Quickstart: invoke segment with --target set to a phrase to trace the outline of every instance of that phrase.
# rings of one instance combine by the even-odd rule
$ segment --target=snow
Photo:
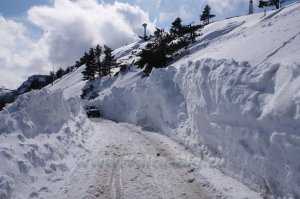
[[[248,188],[229,177],[224,176],[218,170],[210,168],[209,164],[202,162],[182,146],[171,140],[167,137],[143,130],[139,127],[127,124],[120,124],[109,121],[97,120],[93,122],[88,120],[80,107],[78,98],[65,98],[62,90],[52,91],[45,89],[39,91],[34,91],[20,96],[15,103],[11,104],[4,111],[0,112],[0,157],[1,161],[0,168],[0,198],[8,199],[13,198],[83,198],[104,197],[145,198],[169,197],[182,198],[199,198],[226,197],[231,195],[229,190],[225,193],[217,191],[225,188],[239,194],[240,198],[247,196],[254,198],[261,198],[256,192],[252,192]],[[233,183],[218,184],[221,175],[222,180]],[[195,174],[188,172],[192,169],[195,170]],[[192,182],[199,179],[201,183]],[[208,179],[216,179],[213,183]]]
[[[86,83],[86,81],[82,81],[83,77],[82,75],[82,71],[85,69],[85,65],[82,66],[74,71],[64,76],[60,79],[56,80],[53,85],[49,85],[48,84],[47,89],[54,92],[58,90],[64,91],[63,92],[63,94],[66,99],[79,97],[82,93],[82,89]]]
[[[0,116],[1,126],[0,125],[1,134],[6,133],[6,134],[17,131],[21,130],[21,133],[27,137],[33,137],[39,134],[48,134],[57,132],[65,123],[73,117],[77,117],[80,111],[79,100],[71,99],[68,101],[65,100],[61,91],[56,92],[50,95],[50,94],[46,89],[41,91],[35,91],[28,94],[23,95],[19,96],[15,103],[9,106],[4,110]]]
[[[288,197],[295,198],[300,197],[300,175],[299,168],[300,162],[298,156],[300,150],[299,146],[300,110],[299,98],[300,94],[300,79],[299,75],[300,65],[299,53],[300,39],[300,5],[297,3],[282,9],[269,12],[265,18],[262,13],[225,20],[211,24],[204,29],[202,35],[197,39],[197,43],[188,48],[189,54],[165,69],[157,69],[147,78],[142,78],[141,71],[133,69],[124,75],[94,82],[99,97],[90,103],[100,108],[105,118],[121,122],[126,122],[142,126],[146,129],[161,132],[190,148],[196,154],[202,156],[213,165],[256,190],[278,197]]]
[[[299,2],[297,4],[273,11],[269,12],[266,17],[263,17],[263,13],[259,13],[253,15],[233,18],[213,23],[207,26],[203,31],[203,35],[197,39],[199,43],[193,46],[190,50],[191,55],[186,58],[179,61],[178,64],[185,63],[189,60],[193,60],[203,58],[226,59],[233,59],[237,61],[247,61],[254,65],[260,64],[266,62],[288,64],[299,63],[300,61],[299,53],[300,37],[299,8],[300,10]]]
[[[224,198],[231,197],[231,193],[236,196],[233,198],[261,198],[258,194],[250,190],[243,185],[228,177],[223,175],[217,170],[212,168],[196,157],[182,146],[166,137],[152,132],[142,130],[140,127],[123,123],[115,123],[110,121],[100,120],[95,120],[92,125],[95,131],[90,140],[94,140],[91,145],[93,150],[83,156],[74,168],[71,175],[65,181],[61,190],[55,193],[48,193],[45,197],[50,198],[126,198],[136,199],[143,198],[147,199],[156,198],[187,198],[191,199],[206,198]],[[226,194],[218,192],[217,190],[228,190]],[[211,179],[214,179],[214,183],[210,183]],[[199,179],[201,183],[195,182]]]
[[[136,54],[148,43],[139,41],[114,51],[114,55],[120,63],[131,65],[127,72],[92,82],[98,97],[89,102],[79,99],[86,82],[81,79],[84,65],[43,89],[19,96],[17,100],[0,112],[0,198],[6,199],[17,198],[196,198],[231,198],[235,199],[272,197],[277,198],[300,198],[299,167],[300,137],[299,133],[300,125],[300,4],[296,3],[283,9],[268,12],[266,18],[260,13],[249,16],[237,17],[213,23],[205,27],[195,43],[186,49],[185,56],[163,69],[155,69],[149,77],[143,77],[142,71],[132,65],[137,58]],[[101,120],[88,121],[82,107],[86,103],[97,106],[105,118],[116,122]]]
[[[46,90],[35,91],[19,96],[15,103],[11,104],[4,110],[0,112],[0,197],[1,199],[20,198],[32,198],[37,197],[45,192],[52,191],[56,191],[54,185],[58,186],[62,180],[64,175],[67,175],[79,156],[85,152],[85,141],[89,129],[88,122],[84,113],[80,105],[80,100],[75,98],[66,100],[63,96],[62,91],[52,93]]]
[[[248,64],[225,60],[204,59],[200,61],[192,62],[179,68],[171,67],[164,69],[155,70],[151,76],[143,79],[136,73],[128,74],[130,81],[124,84],[126,76],[117,78],[109,88],[103,88],[98,97],[93,103],[99,106],[105,117],[116,121],[127,122],[143,126],[147,129],[163,132],[183,143],[196,152],[202,153],[204,147],[210,151],[206,158],[218,167],[257,190],[267,187],[274,195],[289,194],[298,194],[299,188],[298,180],[299,176],[299,159],[295,158],[300,151],[298,140],[300,124],[299,115],[299,66],[294,65],[286,66],[267,64],[254,67]],[[131,77],[135,75],[136,81]]]

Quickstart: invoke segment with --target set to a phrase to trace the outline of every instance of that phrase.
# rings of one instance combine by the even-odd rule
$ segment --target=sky
[[[170,23],[178,16],[182,18],[184,23],[199,23],[199,16],[204,6],[208,3],[212,8],[213,13],[217,15],[217,20],[233,16],[246,14],[248,10],[248,4],[249,0],[117,0],[8,0],[0,0],[0,87],[4,87],[12,89],[17,88],[19,84],[33,74],[48,74],[53,66],[57,69],[60,67],[65,68],[71,65],[87,50],[97,44],[106,44],[114,48],[120,47],[136,40],[138,36],[142,34],[142,28],[141,24],[145,22],[149,24],[149,32],[156,27],[168,28]]]

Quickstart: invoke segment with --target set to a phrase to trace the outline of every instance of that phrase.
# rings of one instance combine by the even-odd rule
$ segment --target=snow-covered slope
[[[246,16],[233,18],[223,21],[216,22],[206,27],[203,31],[203,35],[198,39],[199,43],[194,46],[190,49],[191,55],[185,59],[181,59],[178,65],[181,63],[185,63],[189,60],[193,60],[202,58],[227,59],[233,59],[237,61],[248,61],[251,65],[255,65],[267,62],[287,64],[298,62],[300,62],[300,51],[299,47],[300,43],[299,2],[288,7],[273,11],[272,11],[264,18],[262,13]]]
[[[63,94],[66,99],[74,98],[78,98],[82,93],[82,89],[84,86],[86,82],[81,79],[83,79],[82,72],[84,70],[85,66],[83,66],[64,76],[60,79],[56,80],[56,82],[54,82],[54,85],[50,85],[45,88],[53,92],[59,91],[63,91]]]
[[[94,82],[94,86],[98,88],[99,96],[93,103],[99,106],[105,117],[113,120],[137,124],[149,129],[160,131],[176,139],[207,159],[227,173],[237,178],[257,190],[263,190],[268,194],[280,196],[300,197],[300,173],[299,169],[300,161],[298,157],[300,150],[300,53],[300,4],[296,3],[280,10],[269,12],[265,18],[262,13],[249,16],[234,18],[214,23],[204,28],[203,35],[198,38],[196,43],[188,49],[189,54],[165,69],[157,69],[147,78],[142,78],[141,71],[133,69],[126,74],[111,79]]]

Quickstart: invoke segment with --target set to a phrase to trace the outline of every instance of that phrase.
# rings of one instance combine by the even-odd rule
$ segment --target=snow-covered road
[[[102,198],[119,199],[123,198],[134,199],[161,198],[165,199],[170,198],[187,198],[192,199],[209,198],[205,191],[199,183],[195,182],[195,177],[193,174],[193,169],[187,165],[176,164],[174,160],[176,151],[172,151],[176,146],[169,146],[170,143],[156,139],[158,135],[147,135],[132,126],[125,124],[117,124],[107,121],[103,121],[95,125],[95,132],[93,142],[93,150],[88,153],[79,160],[76,168],[73,168],[73,172],[60,193],[58,193],[57,198]]]
[[[185,199],[226,198],[231,195],[230,192],[237,198],[259,198],[257,193],[252,192],[242,185],[237,185],[233,179],[211,172],[215,169],[205,169],[204,164],[190,153],[182,146],[176,143],[169,138],[158,134],[145,131],[138,127],[132,125],[100,120],[93,122],[95,132],[89,141],[87,153],[81,156],[76,165],[72,170],[70,176],[65,179],[64,186],[60,188],[60,191],[54,194],[45,195],[46,198],[54,198],[91,199],[95,198],[112,199],[152,199],[156,198],[167,199],[176,198]],[[211,184],[214,178],[224,185],[222,188]],[[201,175],[201,171],[210,175],[209,179]],[[227,194],[222,193],[217,190],[221,188],[227,192]]]

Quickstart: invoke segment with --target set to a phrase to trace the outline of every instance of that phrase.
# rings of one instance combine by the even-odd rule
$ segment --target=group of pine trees
[[[200,15],[200,20],[203,21],[203,25],[193,25],[191,24],[187,25],[183,25],[181,18],[177,18],[173,21],[169,32],[167,32],[162,29],[157,28],[154,33],[154,37],[138,55],[140,59],[135,63],[139,68],[143,68],[146,76],[150,74],[153,68],[160,68],[164,67],[174,59],[180,50],[186,48],[190,44],[194,42],[199,33],[197,33],[203,26],[209,24],[211,18],[215,17],[215,15],[211,14],[211,8],[207,5],[206,5],[201,16]]]
[[[264,8],[264,15],[266,15],[266,8],[268,7],[275,6],[277,10],[278,9],[280,8],[281,0],[259,0],[259,2],[258,7],[260,8]]]
[[[258,7],[261,8],[269,7],[271,6],[275,6],[277,10],[278,9],[280,8],[280,0],[260,0],[259,3]]]
[[[183,25],[181,18],[176,18],[171,27],[169,32],[167,32],[162,29],[157,28],[154,33],[154,37],[138,55],[140,58],[135,64],[140,68],[144,68],[145,75],[149,75],[153,68],[158,68],[165,67],[169,62],[173,60],[174,53],[187,46],[191,43],[195,41],[197,35],[197,31],[203,26],[199,25]]]
[[[50,73],[50,78],[53,82],[54,81],[61,78],[62,77],[67,74],[74,70],[75,67],[74,66],[70,66],[65,69],[61,68],[59,68],[56,72],[52,71]]]
[[[105,45],[102,47],[99,45],[97,45],[96,48],[90,48],[89,52],[85,52],[83,57],[82,57],[78,63],[78,64],[82,65],[85,64],[86,66],[85,70],[82,72],[84,81],[85,80],[95,80],[95,78],[100,77],[106,76],[111,74],[111,69],[117,65],[116,61],[113,55],[112,54],[112,49]]]

